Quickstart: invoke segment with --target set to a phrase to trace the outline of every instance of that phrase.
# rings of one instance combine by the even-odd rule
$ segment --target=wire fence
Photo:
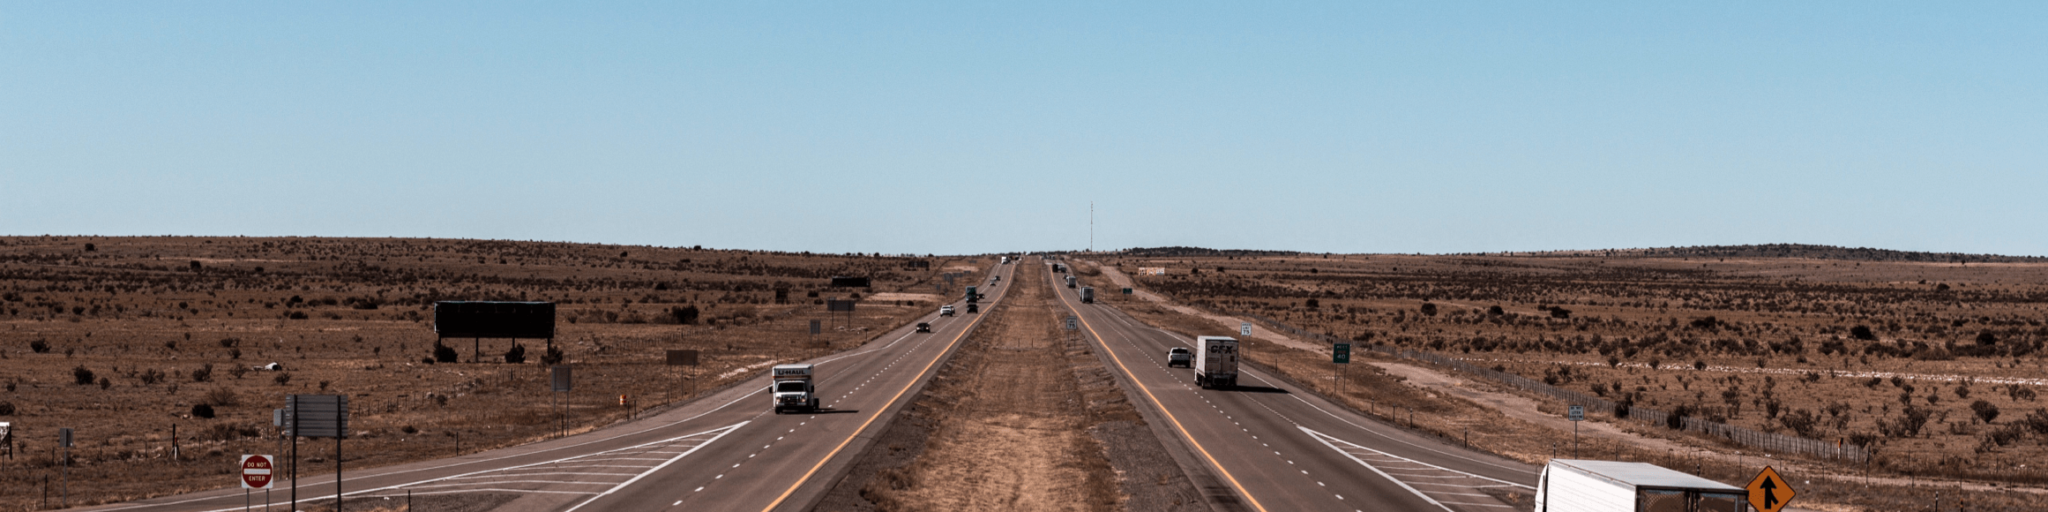
[[[1588,411],[1603,413],[1649,425],[1683,430],[1721,438],[1737,444],[1770,451],[1809,455],[1821,458],[1859,462],[1866,462],[1870,453],[1862,446],[1759,431],[1691,416],[1675,416],[1668,412],[1653,408],[1620,404],[1589,394],[1560,388],[1535,379],[1478,366],[1459,359],[1431,352],[1395,347],[1378,343],[1360,343],[1300,329],[1280,321],[1256,314],[1217,312],[1255,319],[1274,330],[1327,343],[1347,342],[1389,356],[1432,363],[1529,392],[1549,396],[1560,401],[1585,407]]]

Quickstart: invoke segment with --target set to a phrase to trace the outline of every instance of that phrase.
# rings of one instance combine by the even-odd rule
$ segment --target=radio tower
[[[1090,205],[1090,237],[1089,252],[1093,254],[1093,204],[1091,200]]]

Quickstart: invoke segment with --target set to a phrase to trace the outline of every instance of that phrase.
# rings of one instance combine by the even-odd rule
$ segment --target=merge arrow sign
[[[1771,468],[1766,466],[1747,486],[1749,503],[1759,512],[1779,512],[1787,505],[1797,492]]]

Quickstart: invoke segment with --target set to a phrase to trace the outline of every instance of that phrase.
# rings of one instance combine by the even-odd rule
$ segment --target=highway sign
[[[1350,357],[1350,343],[1335,343],[1333,349],[1333,363],[1340,364],[1348,364]]]
[[[821,333],[821,320],[815,319],[809,320],[809,334],[815,335]]]
[[[285,422],[288,428],[299,437],[323,437],[346,438],[348,424],[347,399],[346,395],[288,395]]]
[[[270,489],[274,481],[273,474],[274,467],[272,457],[268,455],[252,455],[246,454],[241,456],[239,467],[241,480],[243,489]]]
[[[59,428],[59,445],[62,447],[69,448],[74,446],[73,437],[73,428]]]
[[[1796,493],[1786,480],[1782,479],[1772,468],[1767,466],[1746,486],[1748,493],[1748,502],[1759,512],[1780,512],[1792,499]]]
[[[1252,324],[1248,322],[1241,322],[1240,329],[1240,336],[1251,336],[1252,332]]]
[[[1074,316],[1069,316],[1065,318],[1065,330],[1078,330],[1078,319]]]
[[[1569,408],[1569,420],[1575,422],[1584,420],[1584,407],[1580,405],[1571,405]]]
[[[1129,295],[1133,293],[1133,289],[1129,287],[1126,287],[1122,288],[1122,293],[1126,295]]]
[[[699,353],[697,350],[666,350],[666,364],[674,366],[698,366]]]
[[[550,383],[553,392],[568,392],[572,391],[572,385],[570,367],[569,365],[556,365],[551,368]]]

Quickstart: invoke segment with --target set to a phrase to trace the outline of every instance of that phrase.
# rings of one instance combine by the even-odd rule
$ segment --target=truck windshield
[[[776,385],[774,392],[780,393],[787,392],[801,392],[805,391],[805,384],[802,382],[792,382],[781,382]]]

